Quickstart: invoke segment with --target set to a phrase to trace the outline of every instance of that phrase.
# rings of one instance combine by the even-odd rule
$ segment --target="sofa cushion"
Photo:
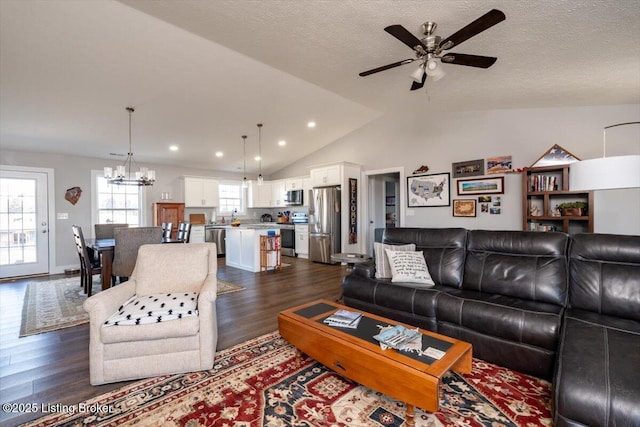
[[[573,308],[578,308],[601,314],[640,321],[640,238],[636,236],[627,236],[604,234],[578,234],[573,237],[570,253],[570,300],[569,305]]]
[[[439,323],[444,322],[464,327],[486,335],[555,351],[559,337],[563,308],[553,304],[543,303],[496,294],[492,294],[466,290],[453,290],[449,292],[440,294],[437,301],[436,314]]]
[[[460,228],[385,228],[383,235],[383,243],[392,244],[415,243],[417,251],[423,251],[431,277],[437,285],[441,285],[459,288],[462,282],[464,267],[467,230]]]
[[[379,279],[389,279],[392,277],[392,273],[387,254],[385,249],[391,249],[395,251],[415,251],[416,247],[415,244],[403,244],[393,245],[374,242],[375,270],[375,277]]]
[[[392,277],[391,281],[394,283],[401,282],[417,284],[427,287],[433,287],[434,283],[430,275],[422,252],[418,251],[394,251],[387,249],[386,250],[392,272]]]
[[[635,426],[640,425],[640,406],[638,402],[640,391],[640,323],[574,309],[568,309],[563,327],[555,381],[555,425],[590,425]]]
[[[567,255],[569,236],[563,233],[550,233],[507,231],[494,231],[472,230],[469,236],[462,288],[485,293],[496,294],[560,305],[565,305],[567,297]]]
[[[140,297],[135,295],[117,309],[118,310],[103,323],[105,327],[115,326],[136,325],[140,325],[156,323],[160,323],[192,316],[197,316],[198,312],[197,308],[198,294],[194,292],[189,293],[178,293],[156,294]]]

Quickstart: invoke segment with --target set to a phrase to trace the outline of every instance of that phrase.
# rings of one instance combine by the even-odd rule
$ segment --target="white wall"
[[[345,161],[361,164],[364,171],[404,166],[407,175],[422,165],[428,165],[431,173],[451,172],[451,163],[503,155],[512,155],[514,168],[530,166],[555,143],[560,145],[581,159],[602,157],[603,127],[613,124],[640,120],[640,104],[629,105],[480,111],[436,115],[404,112],[386,115],[275,174],[274,178],[307,174],[310,167],[318,164]],[[521,229],[521,174],[507,174],[505,178],[505,193],[502,198],[502,213],[498,215],[478,213],[477,218],[453,218],[450,207],[408,208],[404,225],[424,227],[463,227],[471,229]],[[595,232],[613,232],[621,234],[640,234],[640,219],[638,214],[640,203],[640,189],[596,193]],[[608,153],[640,154],[640,136],[614,148],[611,139],[607,139]],[[455,185],[451,185],[452,197],[455,198]]]

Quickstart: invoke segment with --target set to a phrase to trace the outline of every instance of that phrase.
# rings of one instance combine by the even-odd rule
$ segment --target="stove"
[[[290,220],[293,224],[297,224],[308,223],[308,214],[303,212],[295,212],[291,214]]]

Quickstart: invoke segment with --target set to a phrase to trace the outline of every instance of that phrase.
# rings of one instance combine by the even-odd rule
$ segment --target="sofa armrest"
[[[356,275],[368,278],[374,278],[375,276],[375,265],[372,263],[363,263],[359,264],[355,264],[351,274],[356,274]]]
[[[136,286],[135,278],[120,284],[116,286],[100,292],[92,296],[85,301],[83,305],[84,309],[89,313],[90,321],[92,325],[102,325],[112,314],[116,312],[118,308],[135,294]]]
[[[204,304],[215,302],[217,295],[217,282],[216,273],[214,272],[208,274],[199,293],[198,300],[198,309],[201,310]]]

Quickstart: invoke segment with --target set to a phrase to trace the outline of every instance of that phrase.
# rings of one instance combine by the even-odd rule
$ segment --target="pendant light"
[[[263,177],[261,171],[261,163],[262,159],[261,152],[261,129],[263,125],[260,123],[257,124],[259,136],[259,173],[257,181],[258,181],[258,185],[262,185],[263,183]]]
[[[131,107],[125,107],[129,114],[129,151],[126,159],[122,165],[116,167],[115,176],[111,167],[104,167],[104,176],[109,184],[136,186],[150,186],[154,184],[155,180],[155,171],[149,169],[145,167],[140,167],[139,171],[132,173],[132,167],[134,163],[138,166],[133,156],[131,132],[132,114],[135,110]]]
[[[242,183],[242,188],[247,188],[248,184],[246,174],[246,140],[247,136],[243,134],[242,139],[243,137],[243,175],[244,175]]]

